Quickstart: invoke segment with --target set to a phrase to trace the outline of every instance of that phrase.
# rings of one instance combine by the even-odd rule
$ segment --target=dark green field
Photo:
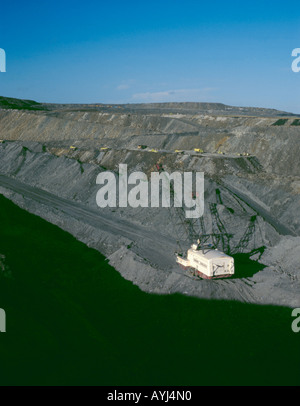
[[[7,97],[0,96],[0,108],[3,109],[7,109],[28,110],[48,110],[43,105],[37,102],[30,100],[24,100]]]
[[[0,276],[0,308],[5,309],[7,317],[7,333],[0,333],[0,385],[273,385],[300,385],[300,335],[291,331],[291,309],[278,307],[249,305],[233,302],[201,300],[180,295],[161,296],[146,294],[121,277],[114,269],[109,266],[101,254],[77,241],[67,233],[41,219],[22,210],[0,195],[0,253],[6,256],[6,271]]]

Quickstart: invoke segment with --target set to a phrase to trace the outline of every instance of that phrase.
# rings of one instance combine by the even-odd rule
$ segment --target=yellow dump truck
[[[71,144],[70,149],[75,150],[77,150],[77,147],[76,146],[72,146]]]
[[[148,152],[153,152],[157,153],[159,151],[156,149],[152,149]]]
[[[199,148],[194,148],[194,151],[197,152],[201,153],[204,152],[203,149]]]

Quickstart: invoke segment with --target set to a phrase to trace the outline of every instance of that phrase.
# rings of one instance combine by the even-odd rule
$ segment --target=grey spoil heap
[[[82,241],[102,252],[122,275],[148,292],[163,293],[179,292],[203,298],[231,299],[256,303],[265,303],[300,307],[299,289],[300,225],[299,219],[300,193],[300,125],[300,117],[270,109],[243,108],[214,104],[181,103],[145,105],[57,105],[11,102],[9,110],[0,101],[0,192],[21,206],[68,231]],[[127,163],[129,172],[142,171],[148,175],[162,166],[166,172],[201,171],[205,173],[205,209],[200,223],[183,223],[175,208],[98,208],[95,199],[98,189],[96,178],[100,171],[115,171],[120,163]],[[212,280],[194,280],[186,277],[176,262],[174,254],[180,243],[183,253],[203,234],[215,236],[211,243],[221,251],[235,259],[235,278]],[[243,252],[256,261],[248,273],[239,261]],[[253,266],[260,263],[266,267],[257,269]]]

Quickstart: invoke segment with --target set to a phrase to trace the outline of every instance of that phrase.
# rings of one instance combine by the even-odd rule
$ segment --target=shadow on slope
[[[234,302],[200,300],[180,295],[163,296],[146,294],[124,279],[109,265],[101,254],[77,241],[69,234],[39,218],[26,212],[0,196],[0,253],[5,255],[5,264],[10,268],[10,273],[3,272],[0,281],[0,307],[5,309],[7,317],[7,333],[0,334],[0,385],[247,385],[251,384],[296,385],[300,383],[299,372],[300,359],[299,338],[291,329],[291,309],[279,307],[250,305]]]

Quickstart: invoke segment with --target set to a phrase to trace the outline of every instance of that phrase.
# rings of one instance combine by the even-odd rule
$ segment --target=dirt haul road
[[[0,174],[0,185],[7,189],[33,200],[40,204],[42,204],[58,210],[82,222],[93,226],[117,236],[121,235],[133,242],[138,243],[138,247],[134,246],[132,251],[136,251],[141,257],[146,259],[152,264],[162,269],[169,269],[173,267],[175,263],[174,251],[176,247],[176,241],[155,231],[144,228],[139,225],[133,224],[117,217],[109,216],[106,212],[104,216],[101,212],[101,208],[97,211],[77,203],[59,197],[46,191],[25,184],[19,181]]]

